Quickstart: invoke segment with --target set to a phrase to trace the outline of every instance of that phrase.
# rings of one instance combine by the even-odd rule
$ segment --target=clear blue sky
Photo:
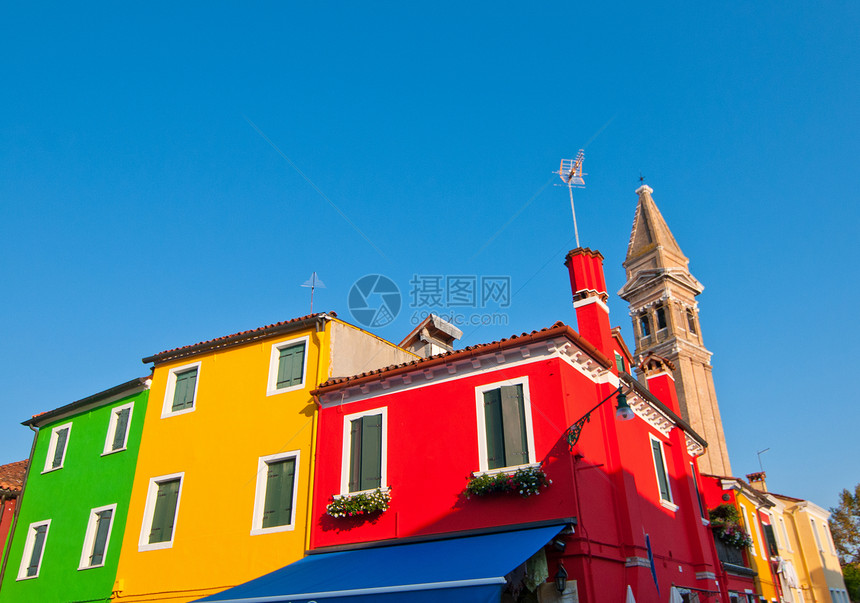
[[[336,311],[348,321],[348,288],[365,273],[387,274],[403,290],[407,308],[378,335],[397,341],[410,330],[409,282],[412,275],[508,275],[514,291],[506,326],[466,328],[465,346],[565,321],[575,325],[563,255],[575,244],[566,189],[550,186],[560,159],[586,147],[587,189],[575,192],[582,244],[602,251],[611,293],[620,289],[640,171],[706,291],[699,297],[704,344],[713,352],[714,375],[735,474],[758,470],[756,451],[771,448],[762,457],[771,489],[832,507],[840,490],[860,482],[860,405],[854,400],[856,363],[849,346],[858,340],[857,160],[860,156],[860,6],[847,2],[763,4],[609,3],[595,9],[564,1],[532,9],[510,3],[361,4],[313,3],[86,4],[6,4],[0,29],[0,259],[2,330],[0,405],[0,463],[27,457],[32,437],[22,420],[149,372],[139,359],[156,352],[308,313],[309,291],[299,286],[315,270],[328,287],[316,292],[315,309]],[[632,344],[626,305],[614,297],[611,316]],[[260,132],[308,178],[303,178]]]

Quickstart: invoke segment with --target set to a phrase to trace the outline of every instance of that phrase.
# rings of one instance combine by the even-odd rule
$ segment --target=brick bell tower
[[[682,417],[708,441],[707,452],[698,460],[701,472],[725,476],[732,476],[719,409],[715,392],[710,361],[712,354],[704,347],[699,321],[696,297],[705,288],[689,272],[688,263],[651,196],[653,189],[643,184],[636,190],[638,201],[624,266],[627,280],[618,295],[628,302],[633,325],[636,356],[657,355],[671,362]]]

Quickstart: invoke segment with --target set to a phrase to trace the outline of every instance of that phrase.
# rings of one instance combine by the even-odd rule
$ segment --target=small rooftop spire
[[[686,266],[687,261],[665,221],[651,196],[653,190],[650,186],[643,184],[635,190],[639,198],[635,215],[625,263],[654,249],[660,247],[666,252],[677,257],[681,265]]]

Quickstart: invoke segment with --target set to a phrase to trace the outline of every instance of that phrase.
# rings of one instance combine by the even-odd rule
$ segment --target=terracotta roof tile
[[[347,377],[339,377],[331,378],[318,386],[314,393],[322,393],[322,390],[343,386],[371,379],[371,378],[396,371],[401,372],[423,365],[440,363],[446,361],[476,355],[490,348],[501,349],[527,343],[530,340],[540,339],[565,334],[578,342],[592,356],[607,367],[611,366],[610,361],[588,341],[584,339],[570,327],[559,320],[550,327],[504,338],[496,341],[468,346],[460,349],[410,361],[405,363],[393,365]]]
[[[28,459],[15,462],[0,466],[0,489],[21,492],[28,464]]]
[[[336,318],[337,314],[333,312],[315,313],[275,323],[254,329],[239,332],[229,335],[223,336],[200,342],[163,351],[142,359],[144,363],[156,362],[160,360],[188,355],[199,348],[209,349],[225,346],[237,340],[242,341],[255,339],[255,335],[260,335],[286,326],[318,317],[325,316]]]

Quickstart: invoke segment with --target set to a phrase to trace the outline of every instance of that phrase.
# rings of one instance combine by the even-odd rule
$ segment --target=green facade
[[[108,601],[113,590],[141,437],[148,395],[148,381],[135,380],[37,417],[27,423],[39,429],[17,521],[0,590],[0,602]],[[56,448],[62,441],[62,427],[69,425],[61,469],[51,469],[58,456]],[[41,561],[36,569],[30,564],[34,556],[26,550],[38,545],[37,540],[43,540]],[[49,520],[47,536],[33,536],[39,529],[30,527]],[[126,426],[127,439],[116,434]],[[130,413],[121,411],[130,404],[134,404]]]

